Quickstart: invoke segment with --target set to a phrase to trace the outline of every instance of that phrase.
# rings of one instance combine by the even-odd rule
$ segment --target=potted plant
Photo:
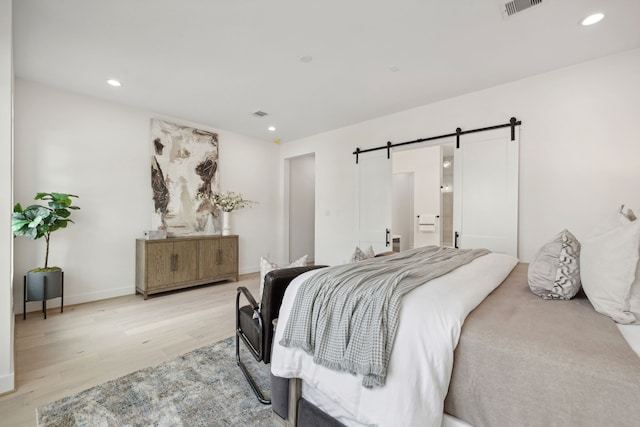
[[[63,296],[63,273],[60,267],[48,265],[51,234],[58,229],[66,228],[68,224],[74,222],[70,219],[71,211],[81,209],[73,205],[71,198],[79,198],[75,195],[51,192],[53,193],[37,193],[34,200],[47,201],[47,206],[33,204],[24,209],[19,202],[14,207],[12,218],[12,229],[14,237],[23,236],[33,240],[44,237],[46,242],[46,249],[44,263],[44,267],[34,268],[27,273],[25,285],[25,301],[43,301],[43,309],[46,319],[46,300]]]

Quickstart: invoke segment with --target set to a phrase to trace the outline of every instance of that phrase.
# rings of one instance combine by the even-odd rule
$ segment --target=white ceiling
[[[30,80],[261,139],[289,141],[374,118],[640,46],[640,0],[547,0],[504,21],[498,0],[328,0],[313,2],[302,0],[14,0],[14,52],[16,76]],[[603,11],[607,18],[593,27],[580,27],[577,22],[594,11]],[[104,83],[109,78],[121,79],[123,86],[115,89]],[[259,119],[251,114],[260,109],[270,115]],[[310,63],[299,60],[305,55],[313,58]],[[276,132],[267,131],[269,124],[278,127]]]

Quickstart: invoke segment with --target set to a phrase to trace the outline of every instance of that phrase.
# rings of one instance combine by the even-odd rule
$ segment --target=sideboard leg
[[[63,313],[64,301],[64,272],[62,272],[61,291],[61,313]]]
[[[46,305],[46,301],[48,297],[48,287],[47,276],[44,276],[43,278],[44,290],[43,308],[44,318],[45,319],[47,318]]]

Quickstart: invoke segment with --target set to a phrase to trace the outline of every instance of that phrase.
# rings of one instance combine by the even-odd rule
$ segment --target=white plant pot
[[[230,216],[231,212],[222,211],[222,235],[231,235],[231,233]]]

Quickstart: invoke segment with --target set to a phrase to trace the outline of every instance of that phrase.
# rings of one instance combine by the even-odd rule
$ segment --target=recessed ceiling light
[[[117,80],[113,79],[109,79],[108,81],[107,79],[107,84],[108,84],[114,87],[118,87],[122,86],[121,82]]]
[[[589,15],[580,22],[582,26],[589,26],[595,24],[599,22],[604,18],[604,14],[602,13],[597,13]]]
[[[276,131],[276,127],[272,126],[270,126],[269,125],[268,130],[272,132]]]

